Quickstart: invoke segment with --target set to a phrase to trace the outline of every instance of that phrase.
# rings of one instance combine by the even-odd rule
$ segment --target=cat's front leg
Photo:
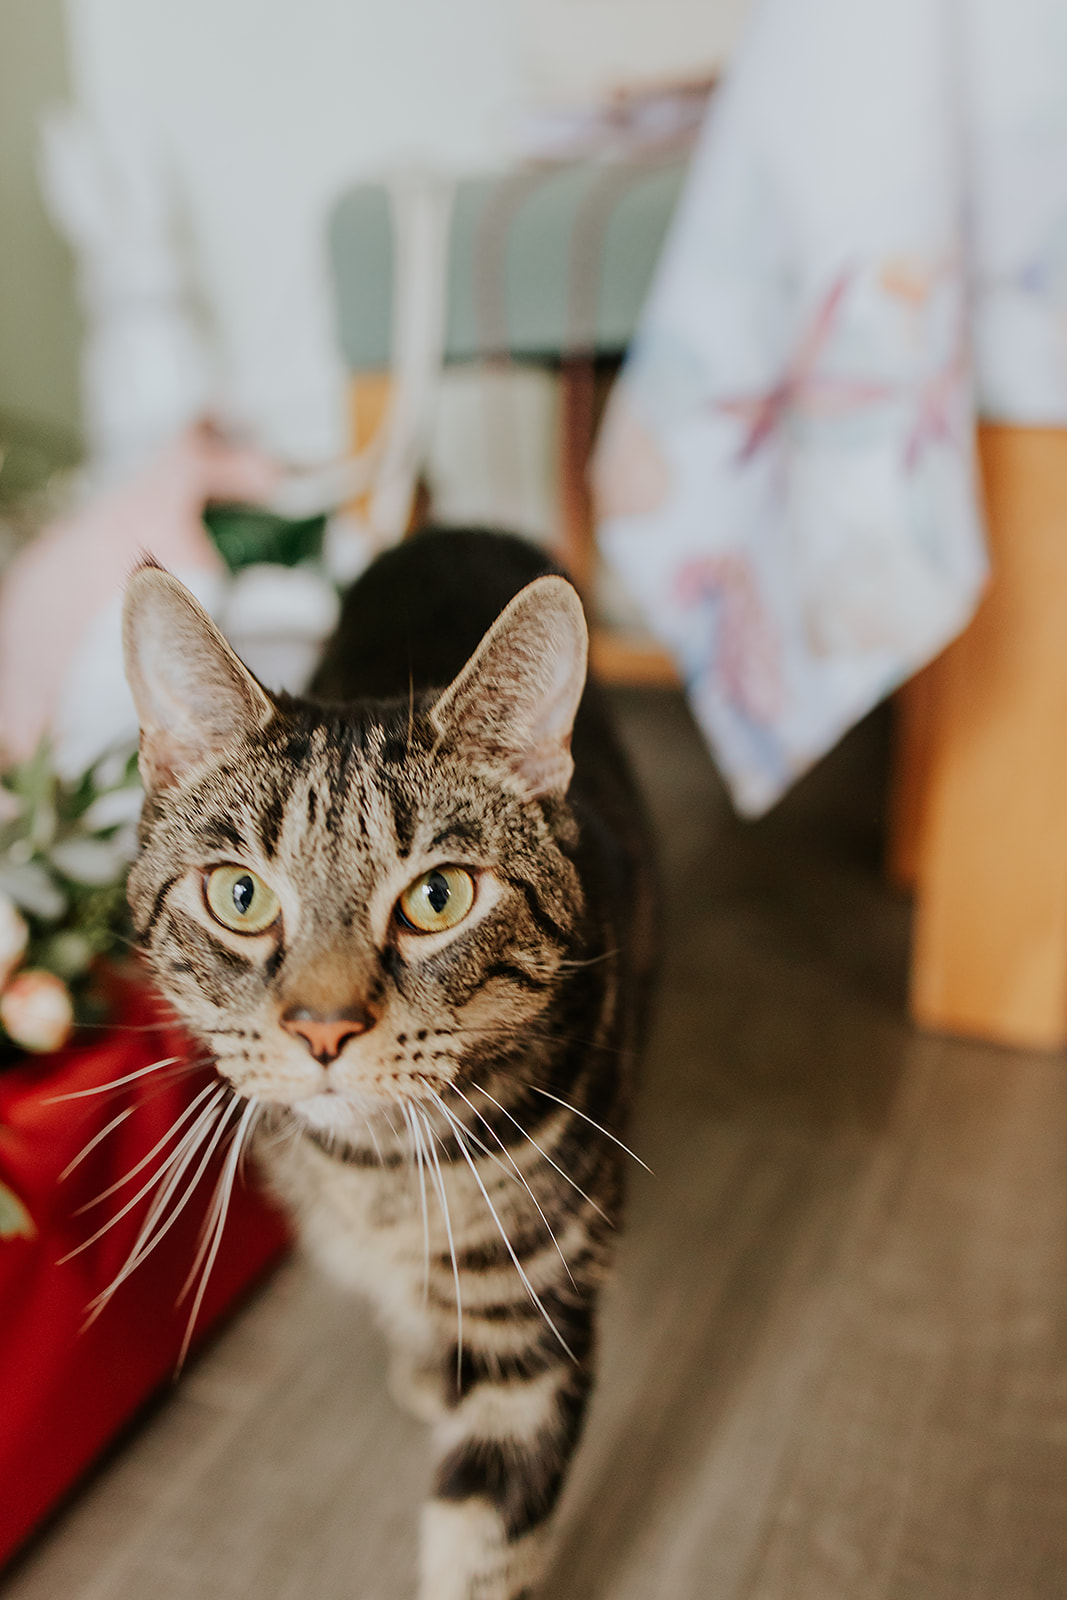
[[[554,1358],[530,1376],[510,1376],[482,1368],[478,1359],[465,1354],[459,1392],[447,1418],[435,1430],[439,1456],[433,1496],[422,1512],[419,1600],[531,1600],[549,1562],[554,1512],[580,1431],[591,1380],[591,1366]]]

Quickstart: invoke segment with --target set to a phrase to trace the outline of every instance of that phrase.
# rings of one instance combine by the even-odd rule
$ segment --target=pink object
[[[113,599],[142,555],[149,554],[170,570],[218,572],[223,565],[200,519],[208,500],[262,501],[274,493],[281,469],[257,450],[227,444],[206,424],[186,429],[135,478],[107,491],[77,511],[51,525],[15,560],[0,587],[0,762],[18,761],[31,755],[53,718],[66,673],[91,622]]]

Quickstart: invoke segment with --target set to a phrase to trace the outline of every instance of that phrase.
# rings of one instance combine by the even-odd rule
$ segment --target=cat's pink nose
[[[338,1057],[347,1041],[370,1030],[376,1019],[371,1013],[360,1007],[352,1007],[326,1015],[307,1007],[295,1006],[285,1012],[281,1019],[282,1027],[295,1037],[299,1037],[314,1058],[322,1065],[327,1065]]]

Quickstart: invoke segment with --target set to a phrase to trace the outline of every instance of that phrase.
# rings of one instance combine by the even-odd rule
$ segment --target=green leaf
[[[36,1236],[37,1230],[32,1218],[19,1198],[8,1186],[0,1182],[0,1239],[7,1239],[19,1237],[30,1239]]]
[[[43,943],[36,957],[37,965],[42,965],[68,982],[83,975],[88,969],[96,952],[96,945],[92,937],[82,931],[73,929],[61,932]]]
[[[79,1018],[89,1003],[94,963],[128,943],[129,922],[124,890],[128,867],[136,852],[136,819],[144,797],[137,776],[137,747],[126,744],[77,777],[63,778],[55,770],[50,749],[42,743],[32,759],[0,776],[0,892],[12,898],[29,924],[29,940],[22,965],[44,967],[69,984]]]

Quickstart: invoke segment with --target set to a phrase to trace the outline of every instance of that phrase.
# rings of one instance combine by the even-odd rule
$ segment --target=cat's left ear
[[[505,762],[525,798],[565,792],[572,776],[571,733],[587,675],[588,633],[582,605],[572,585],[560,576],[548,575],[533,581],[508,604],[457,678],[436,702],[430,715],[441,733],[458,737],[460,744]]]
[[[141,726],[140,769],[148,792],[171,785],[190,768],[234,745],[273,715],[275,705],[230,647],[216,626],[183,583],[149,562],[136,571],[127,585],[123,619],[123,636],[126,672]]]

